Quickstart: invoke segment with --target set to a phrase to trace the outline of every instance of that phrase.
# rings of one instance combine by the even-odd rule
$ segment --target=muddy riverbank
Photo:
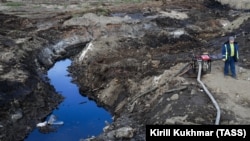
[[[66,5],[52,4],[41,4],[1,3],[0,26],[0,47],[1,51],[0,70],[0,140],[21,140],[35,128],[36,124],[42,121],[64,99],[60,94],[56,93],[46,76],[47,71],[56,61],[70,57],[73,61],[70,70],[73,80],[79,87],[81,93],[96,101],[100,105],[107,109],[113,116],[114,121],[103,129],[104,132],[92,140],[145,140],[145,124],[214,124],[216,111],[212,103],[196,81],[196,74],[188,73],[181,75],[177,75],[184,65],[192,60],[192,54],[199,54],[205,52],[215,55],[220,54],[221,44],[226,41],[229,35],[236,36],[236,40],[240,45],[240,59],[238,65],[245,71],[241,75],[239,84],[243,81],[248,85],[248,70],[250,66],[250,62],[248,45],[250,41],[249,15],[248,11],[235,9],[216,1],[205,1],[201,0],[185,2],[181,1],[150,1],[138,3],[120,3],[104,2],[100,3],[77,2]],[[243,95],[245,100],[230,102],[224,97],[220,97],[221,93],[225,95],[230,93],[223,88],[228,85],[212,85],[220,75],[220,60],[214,60],[215,68],[211,74],[203,74],[204,78],[222,106],[222,113],[221,124],[244,124],[249,123],[249,114],[244,114],[249,108],[249,100],[245,91],[234,92]],[[240,110],[230,108],[233,104],[238,106]]]

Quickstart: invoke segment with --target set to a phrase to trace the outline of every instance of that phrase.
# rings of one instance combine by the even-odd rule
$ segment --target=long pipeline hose
[[[201,80],[200,79],[201,75],[201,71],[202,67],[201,62],[202,61],[198,60],[199,68],[198,77],[197,75],[197,80],[202,86],[206,93],[212,101],[215,106],[217,110],[217,114],[216,118],[215,125],[218,125],[220,121],[220,116],[221,114],[220,109],[216,101],[212,95],[208,90]]]

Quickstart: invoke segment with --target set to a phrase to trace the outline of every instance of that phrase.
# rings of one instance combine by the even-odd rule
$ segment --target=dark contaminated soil
[[[206,52],[215,56],[220,54],[221,44],[226,41],[229,35],[234,35],[240,45],[240,58],[238,65],[244,70],[237,84],[244,86],[249,84],[248,75],[248,70],[250,66],[249,50],[248,45],[250,41],[248,13],[244,11],[235,10],[214,1],[184,2],[180,0],[174,2],[170,1],[164,4],[160,1],[151,1],[143,3],[117,5],[113,3],[96,3],[82,10],[69,9],[64,11],[59,8],[47,8],[44,12],[42,6],[30,9],[24,6],[18,7],[19,10],[6,10],[0,14],[0,105],[0,140],[9,141],[23,140],[35,127],[37,123],[42,121],[64,99],[61,95],[56,93],[46,76],[46,72],[57,60],[68,58],[73,59],[73,64],[69,70],[75,82],[79,87],[81,93],[96,101],[100,105],[107,109],[114,117],[114,122],[107,126],[102,134],[92,140],[145,140],[145,124],[214,124],[217,111],[196,80],[196,73],[190,71],[181,75],[177,75],[186,63],[190,63],[193,54],[199,54]],[[221,124],[244,124],[249,123],[249,114],[244,114],[249,108],[249,100],[244,88],[236,93],[243,96],[237,101],[232,100],[236,92],[232,94],[226,90],[227,85],[218,85],[224,82],[221,77],[221,62],[215,57],[211,73],[202,75],[209,88],[215,95],[222,107]],[[118,19],[111,15],[118,14],[125,15]],[[89,45],[94,46],[87,51]],[[228,82],[235,83],[231,78]],[[225,98],[219,94],[226,94]],[[83,55],[86,49],[87,55]]]

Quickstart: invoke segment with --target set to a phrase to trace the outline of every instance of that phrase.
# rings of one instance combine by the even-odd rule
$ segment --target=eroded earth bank
[[[0,140],[9,141],[23,140],[36,126],[36,124],[46,117],[64,99],[50,84],[46,75],[47,71],[57,61],[69,57],[73,62],[69,69],[74,81],[79,87],[81,93],[96,101],[100,105],[112,113],[114,121],[105,127],[102,134],[91,139],[95,140],[145,140],[145,124],[215,124],[216,110],[213,104],[196,80],[197,74],[190,72],[179,74],[183,67],[192,60],[192,55],[207,52],[213,56],[212,69],[211,73],[202,75],[210,91],[212,91],[221,106],[221,115],[220,124],[249,124],[250,115],[248,114],[250,102],[249,96],[250,72],[249,74],[250,60],[249,51],[250,33],[249,15],[247,4],[242,1],[240,9],[238,4],[227,5],[228,1],[200,0],[183,1],[183,0],[129,2],[83,1],[78,0],[63,4],[53,3],[21,3],[7,2],[1,3],[0,26],[0,112]],[[240,45],[239,80],[224,80],[221,68],[223,65],[219,57],[222,43],[226,41],[229,35],[235,36]],[[224,85],[225,81],[229,82],[233,86]],[[237,92],[238,85],[241,89]]]

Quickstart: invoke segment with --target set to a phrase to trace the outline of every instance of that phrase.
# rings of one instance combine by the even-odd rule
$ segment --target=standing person
[[[229,74],[229,66],[232,74],[232,76],[233,78],[238,79],[236,73],[235,62],[237,62],[239,58],[238,48],[238,44],[239,43],[235,42],[235,38],[232,36],[230,36],[228,41],[223,44],[222,49],[222,53],[223,61],[225,62],[224,67],[224,76],[228,76]]]

